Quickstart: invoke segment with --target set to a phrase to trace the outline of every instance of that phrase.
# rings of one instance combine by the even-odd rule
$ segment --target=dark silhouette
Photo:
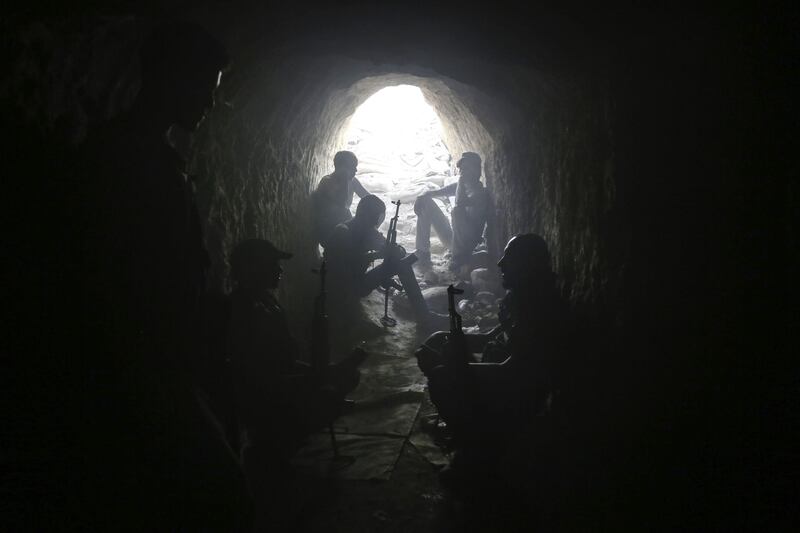
[[[395,214],[390,220],[390,224],[387,230],[386,241],[385,247],[388,249],[397,245],[397,224],[401,202],[399,200],[391,202],[395,205]],[[388,315],[388,306],[393,287],[392,280],[384,280],[383,286],[385,287],[384,298],[384,314],[381,318],[381,324],[387,327],[392,327],[396,325],[396,320]],[[416,256],[408,258],[410,263],[416,262]]]
[[[460,173],[458,182],[446,186],[440,189],[427,192],[417,198],[413,209],[418,216],[416,238],[416,254],[419,258],[421,266],[430,265],[430,232],[432,226],[443,244],[451,250],[450,270],[460,271],[468,265],[473,251],[482,239],[488,215],[490,202],[488,192],[480,181],[481,171],[481,157],[473,152],[465,152],[457,163]],[[455,205],[451,213],[452,225],[432,198],[455,195]]]
[[[78,450],[84,461],[81,486],[94,511],[88,520],[102,529],[113,529],[119,524],[142,530],[244,529],[249,521],[249,498],[241,470],[212,411],[193,380],[200,298],[205,288],[205,270],[208,263],[190,178],[183,172],[185,163],[166,139],[171,128],[193,131],[214,103],[213,95],[228,60],[224,48],[201,28],[185,23],[167,23],[156,27],[141,48],[142,87],[130,111],[96,130],[83,149],[82,171],[75,183],[79,199],[70,215],[80,253],[82,327],[86,328],[80,362]]]
[[[311,196],[312,202],[313,231],[316,242],[324,246],[327,238],[337,225],[352,218],[350,210],[354,193],[362,198],[369,194],[357,178],[355,178],[358,162],[357,157],[351,151],[338,151],[334,157],[334,172],[322,178]]]
[[[236,287],[231,296],[232,308],[229,332],[231,361],[236,393],[237,412],[242,436],[242,462],[252,494],[257,506],[257,521],[268,523],[291,518],[291,513],[284,513],[290,478],[289,460],[304,439],[311,431],[329,425],[340,412],[345,394],[355,388],[359,380],[358,366],[365,354],[358,350],[338,364],[329,366],[318,361],[316,367],[299,360],[299,351],[295,339],[291,336],[283,309],[272,293],[278,286],[282,271],[280,261],[291,258],[291,254],[278,250],[269,240],[251,239],[238,244],[231,254],[231,268]]]
[[[331,296],[342,311],[339,316],[353,316],[353,306],[361,299],[396,275],[406,293],[419,324],[427,326],[438,318],[429,311],[411,266],[416,259],[413,254],[408,255],[400,245],[388,245],[386,239],[376,228],[385,220],[385,204],[375,195],[367,195],[359,202],[355,217],[337,226],[329,238],[325,250],[331,277]],[[380,265],[370,269],[370,264],[377,259],[383,259]]]
[[[418,364],[429,380],[430,396],[453,435],[456,454],[451,466],[443,472],[443,480],[457,487],[472,476],[490,471],[508,451],[509,444],[522,441],[533,447],[531,435],[536,433],[537,420],[552,416],[558,404],[563,382],[565,309],[556,287],[547,246],[542,238],[534,234],[523,234],[510,239],[499,263],[504,287],[508,290],[501,307],[499,325],[488,334],[478,335],[462,334],[457,314],[450,332],[439,332],[430,337],[417,351]],[[484,359],[479,363],[472,354],[485,353]]]

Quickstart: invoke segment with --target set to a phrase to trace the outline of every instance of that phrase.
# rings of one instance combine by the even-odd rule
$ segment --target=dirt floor
[[[362,367],[361,383],[350,396],[355,402],[351,411],[338,419],[333,426],[340,459],[334,456],[330,435],[326,433],[312,436],[307,446],[300,450],[294,461],[299,473],[311,490],[305,493],[306,501],[296,530],[305,532],[414,531],[442,531],[436,521],[445,498],[438,484],[437,472],[448,460],[419,422],[435,411],[425,393],[425,378],[418,369],[413,352],[422,340],[413,321],[398,317],[398,324],[367,341],[365,347],[370,355]],[[383,296],[376,292],[364,301],[366,316],[374,318],[376,325],[383,312]]]
[[[409,316],[402,295],[393,297],[389,313],[397,319],[397,326],[390,328],[380,326],[380,318],[383,314],[383,295],[376,292],[364,299],[364,315],[372,324],[368,328],[373,336],[363,345],[370,355],[361,368],[362,375],[359,387],[349,396],[355,403],[351,410],[335,422],[334,427],[338,457],[334,454],[330,433],[325,432],[312,436],[293,460],[299,476],[298,494],[304,501],[294,530],[305,532],[436,532],[465,530],[463,504],[455,500],[439,485],[438,472],[450,460],[440,440],[444,432],[437,430],[435,410],[428,397],[425,378],[418,369],[414,352],[429,332],[420,331]],[[432,271],[416,271],[421,285],[429,294],[431,289],[458,281],[446,268],[446,262],[439,256]],[[438,311],[446,311],[446,303],[437,292],[429,304]]]

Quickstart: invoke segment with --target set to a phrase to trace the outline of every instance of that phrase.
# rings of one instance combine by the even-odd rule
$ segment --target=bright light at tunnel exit
[[[408,85],[399,85],[381,89],[366,100],[355,112],[345,133],[346,149],[353,151],[359,159],[358,178],[368,191],[382,198],[387,205],[387,221],[394,214],[389,201],[400,200],[403,205],[401,209],[401,219],[398,224],[398,242],[413,249],[413,238],[416,222],[412,207],[417,196],[425,191],[439,188],[455,180],[449,152],[442,138],[442,124],[435,110],[426,102],[420,87]],[[354,213],[356,205],[355,200],[352,207]],[[442,205],[447,212],[449,206]]]
[[[400,85],[382,89],[371,96],[357,109],[351,120],[350,131],[358,129],[370,132],[385,144],[393,146],[397,150],[414,147],[418,131],[432,129],[441,137],[441,124],[435,110],[425,101],[421,88],[409,85]]]

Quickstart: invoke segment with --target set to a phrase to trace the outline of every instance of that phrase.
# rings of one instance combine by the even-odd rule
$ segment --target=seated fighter
[[[329,272],[329,289],[332,301],[340,305],[343,310],[348,309],[379,286],[384,286],[396,275],[407,295],[418,322],[427,325],[432,320],[443,318],[429,311],[411,266],[416,259],[413,255],[408,255],[400,245],[387,245],[385,238],[377,229],[385,218],[386,207],[382,200],[373,195],[366,195],[358,204],[355,217],[348,221],[338,225],[328,239],[325,251]],[[384,260],[377,267],[369,268],[371,263],[377,259]]]
[[[522,234],[510,239],[499,263],[504,287],[508,290],[500,309],[500,325],[486,335],[458,335],[447,341],[448,334],[442,332],[434,334],[416,352],[420,368],[428,378],[430,396],[453,435],[456,455],[449,474],[464,473],[465,468],[491,464],[492,459],[501,456],[506,444],[513,439],[525,438],[524,428],[533,422],[533,417],[549,411],[561,387],[564,345],[565,306],[560,297],[550,265],[550,255],[545,241],[536,234]],[[485,354],[482,362],[475,362],[472,352]]]
[[[457,164],[460,174],[457,182],[434,191],[429,191],[418,197],[414,205],[414,210],[418,217],[416,236],[416,253],[422,265],[430,265],[430,235],[432,225],[440,240],[451,252],[450,270],[457,271],[468,265],[473,251],[481,241],[487,219],[490,201],[488,192],[481,182],[481,157],[473,152],[464,152]],[[446,216],[433,200],[434,197],[455,196],[455,205],[451,213],[452,226]]]
[[[352,218],[350,210],[354,193],[362,198],[369,193],[355,176],[357,170],[358,160],[354,153],[349,151],[338,151],[334,157],[334,172],[322,178],[311,196],[314,238],[316,242],[324,246],[327,238],[337,225]]]
[[[279,261],[291,258],[291,254],[279,250],[269,240],[249,239],[236,246],[230,257],[232,276],[237,286],[231,295],[231,311],[229,331],[229,350],[236,394],[237,414],[242,434],[242,461],[247,480],[256,501],[275,490],[280,492],[280,479],[288,467],[288,460],[305,437],[313,430],[321,428],[337,417],[345,395],[357,386],[359,379],[358,367],[364,352],[358,353],[331,367],[322,385],[310,365],[298,360],[298,345],[290,334],[284,311],[272,292],[277,287],[283,271]]]

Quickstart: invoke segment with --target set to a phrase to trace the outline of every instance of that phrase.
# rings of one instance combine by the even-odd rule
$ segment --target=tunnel
[[[549,245],[560,294],[569,307],[574,355],[569,372],[582,407],[568,446],[552,459],[564,475],[528,494],[533,511],[521,514],[519,502],[460,508],[436,482],[443,461],[410,428],[391,434],[390,466],[374,479],[343,473],[303,478],[311,493],[297,531],[522,531],[787,529],[796,523],[797,454],[787,430],[797,423],[796,306],[796,164],[792,163],[790,64],[792,17],[779,5],[722,12],[714,8],[634,7],[615,2],[603,7],[532,2],[529,6],[472,7],[410,2],[403,5],[172,1],[153,6],[124,2],[70,8],[25,4],[3,20],[3,115],[10,134],[4,144],[5,321],[13,332],[4,340],[10,385],[3,391],[10,449],[6,490],[18,529],[56,530],[69,524],[113,524],[114,508],[100,515],[83,496],[82,468],[90,464],[75,441],[84,403],[102,405],[104,387],[82,360],[97,332],[81,320],[82,295],[75,289],[92,284],[79,243],[97,228],[72,213],[96,210],[78,173],[69,174],[88,139],[131,109],[141,85],[138,50],[158,20],[179,19],[201,27],[224,45],[230,57],[211,107],[195,132],[171,129],[169,142],[185,161],[208,258],[205,292],[221,297],[234,289],[230,259],[234,247],[245,239],[266,238],[293,254],[276,293],[298,345],[307,350],[321,254],[312,236],[311,195],[346,142],[347,127],[359,106],[384,87],[417,86],[442,123],[442,139],[452,157],[475,151],[483,158],[483,181],[493,201],[484,243],[492,271],[512,235],[538,233]],[[416,339],[402,326],[372,345],[379,353],[361,385],[408,378],[397,398],[415,397],[415,411],[403,421],[417,428],[432,407],[413,356]],[[351,446],[364,419],[348,418],[342,446]],[[373,293],[367,311],[378,318],[384,297]],[[194,331],[193,342],[208,342],[209,328]],[[486,491],[514,490],[487,484]]]
[[[469,147],[486,155],[486,182],[496,180],[494,167],[495,137],[503,136],[503,132],[489,133],[488,117],[481,119],[475,113],[481,113],[478,101],[486,99],[473,88],[416,66],[374,65],[344,57],[321,57],[291,59],[290,75],[303,81],[283,80],[278,94],[269,84],[274,84],[276,72],[270,69],[272,80],[250,79],[253,89],[243,89],[253,101],[232,99],[231,109],[220,121],[235,121],[236,126],[218,125],[210,117],[208,127],[235,127],[252,147],[247,150],[255,160],[251,174],[229,184],[247,204],[238,206],[239,213],[252,218],[254,224],[269,224],[258,229],[274,236],[279,243],[310,242],[308,217],[290,222],[292,215],[304,209],[304,202],[320,177],[330,172],[333,154],[344,147],[343,136],[349,120],[359,105],[380,89],[403,84],[418,86],[444,122],[444,135],[448,148],[454,153],[464,152]],[[225,164],[225,157],[232,157],[223,147],[215,145],[206,151],[200,144],[195,165],[212,175],[216,166]],[[213,209],[220,228],[226,228],[225,217],[233,215],[216,206],[214,191],[208,191],[209,210]],[[269,152],[276,149],[293,159],[273,170]],[[241,235],[234,233],[215,245],[223,250]],[[295,156],[283,143],[310,147]],[[311,245],[302,250],[297,250],[309,263],[315,252]],[[286,291],[295,281],[287,277]],[[296,198],[295,204],[285,202],[287,198]],[[263,93],[274,95],[268,100]],[[242,139],[229,139],[240,144]],[[285,92],[285,102],[280,95]]]
[[[309,241],[301,224],[285,224],[286,217],[302,208],[302,200],[320,177],[329,172],[332,154],[341,147],[342,130],[355,109],[376,91],[390,85],[409,84],[419,86],[443,121],[445,142],[453,155],[470,150],[480,152],[485,159],[484,179],[497,198],[497,210],[507,216],[493,221],[490,243],[495,260],[510,234],[535,228],[550,240],[562,238],[557,224],[587,224],[588,220],[557,220],[556,212],[565,212],[576,218],[602,216],[611,218],[615,191],[607,176],[614,163],[610,140],[604,137],[599,117],[570,115],[582,97],[562,90],[564,82],[547,73],[460,60],[460,64],[431,65],[429,59],[402,65],[344,56],[314,55],[305,51],[296,57],[283,55],[278,65],[261,65],[269,79],[252,74],[220,97],[226,101],[209,118],[206,130],[199,132],[193,163],[201,176],[226,163],[224,145],[203,146],[204,141],[216,127],[231,128],[242,137],[225,139],[245,152],[251,176],[231,177],[230,194],[256,203],[237,207],[246,224],[269,224],[259,231],[274,235],[279,242]],[[561,272],[569,271],[583,297],[599,291],[598,236],[591,230],[574,239],[556,260]],[[552,158],[558,143],[578,143],[566,130],[550,131],[558,120],[575,121],[580,134],[599,139],[592,153],[580,154],[582,164],[592,167],[592,184],[568,185],[568,171]],[[541,175],[542,182],[521,183],[510,177],[521,173]],[[214,193],[209,190],[207,200],[216,217],[233,216],[214,204]],[[228,242],[208,244],[223,251],[242,234],[234,233],[220,237]],[[510,147],[530,143],[534,150],[523,155]],[[608,206],[590,210],[583,207],[592,201],[607,202]],[[275,166],[270,153],[293,158]],[[531,205],[537,205],[536,221],[525,219]],[[227,153],[229,165],[235,156],[241,163],[242,152]],[[297,146],[310,147],[301,154],[290,155]],[[214,230],[231,226],[219,218]],[[524,122],[529,114],[537,119],[535,125]],[[488,80],[501,91],[482,87]],[[586,255],[578,267],[576,251]],[[288,236],[281,233],[289,228],[295,233]],[[296,250],[302,254],[313,254],[313,250]],[[582,121],[595,121],[583,129]]]

